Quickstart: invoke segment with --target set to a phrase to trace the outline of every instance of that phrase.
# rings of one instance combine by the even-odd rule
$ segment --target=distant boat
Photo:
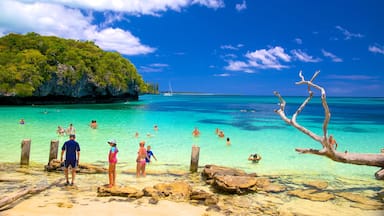
[[[170,82],[169,84],[169,91],[163,93],[164,96],[172,96],[173,95],[173,91]]]

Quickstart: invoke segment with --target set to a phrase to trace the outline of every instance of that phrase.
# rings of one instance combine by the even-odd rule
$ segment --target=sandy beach
[[[100,197],[97,193],[97,188],[107,183],[107,174],[77,174],[75,186],[64,186],[63,173],[48,173],[38,167],[22,168],[12,165],[2,165],[0,172],[1,179],[15,180],[11,182],[1,181],[2,191],[1,199],[24,188],[35,186],[47,185],[58,180],[62,179],[59,183],[39,193],[25,196],[9,205],[2,208],[0,215],[8,216],[39,215],[82,215],[86,214],[99,215],[147,215],[151,214],[160,215],[209,215],[213,216],[220,215],[310,215],[371,216],[384,215],[383,206],[370,209],[371,207],[339,198],[326,202],[303,199],[288,196],[284,193],[272,193],[260,192],[241,195],[217,194],[219,201],[216,206],[208,206],[193,201],[178,202],[167,199],[161,199],[153,205],[150,197],[134,198],[115,196]],[[118,187],[129,186],[139,189],[161,183],[168,183],[176,181],[185,181],[195,189],[213,192],[209,185],[202,181],[199,173],[189,175],[185,174],[176,175],[171,173],[148,173],[147,177],[137,179],[132,171],[118,172]],[[352,185],[357,182],[348,182]],[[379,186],[383,182],[377,182]]]

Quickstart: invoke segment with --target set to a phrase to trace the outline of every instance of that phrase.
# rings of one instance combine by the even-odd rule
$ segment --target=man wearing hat
[[[64,171],[66,180],[66,184],[64,184],[73,186],[76,173],[76,169],[78,165],[79,161],[80,153],[80,148],[79,143],[75,141],[76,136],[72,133],[69,137],[70,139],[64,143],[62,147],[61,158],[61,163],[63,160],[63,156],[65,151]],[[72,178],[71,183],[69,183],[68,174],[68,170],[69,166],[71,166],[72,172]]]

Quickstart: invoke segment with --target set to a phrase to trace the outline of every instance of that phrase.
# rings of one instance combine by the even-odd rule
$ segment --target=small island
[[[105,52],[91,41],[82,41],[60,38],[52,36],[44,36],[34,33],[30,33],[23,35],[12,33],[0,38],[0,105],[58,104],[71,103],[107,103],[132,100],[138,100],[139,94],[154,93],[159,93],[154,84],[145,83],[143,79],[133,64],[117,52]]]

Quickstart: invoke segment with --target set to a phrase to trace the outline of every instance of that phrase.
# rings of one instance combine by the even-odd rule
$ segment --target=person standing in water
[[[117,153],[119,152],[116,146],[117,144],[115,139],[111,139],[108,143],[111,147],[108,155],[109,167],[109,186],[107,187],[114,187],[116,184],[116,171],[117,157]]]
[[[69,135],[75,135],[76,134],[76,130],[72,123],[71,122],[68,128],[67,127],[66,134]]]
[[[149,163],[151,162],[151,156],[153,156],[153,157],[157,162],[157,159],[155,155],[153,153],[151,149],[151,147],[149,144],[147,147],[147,155],[146,162]]]
[[[136,175],[137,177],[141,176],[145,177],[146,175],[145,169],[146,167],[146,160],[148,156],[147,155],[147,151],[145,147],[145,141],[140,141],[139,146],[139,148],[137,158],[136,160],[137,164],[136,171]]]
[[[74,183],[75,178],[76,174],[76,170],[79,163],[80,153],[80,147],[79,143],[75,141],[76,136],[72,133],[69,137],[70,139],[64,143],[62,147],[61,158],[61,162],[63,162],[63,156],[65,152],[64,170],[66,181],[65,185],[71,185],[71,187]],[[72,178],[71,183],[69,183],[68,174],[68,170],[70,165],[71,166],[72,172]]]

